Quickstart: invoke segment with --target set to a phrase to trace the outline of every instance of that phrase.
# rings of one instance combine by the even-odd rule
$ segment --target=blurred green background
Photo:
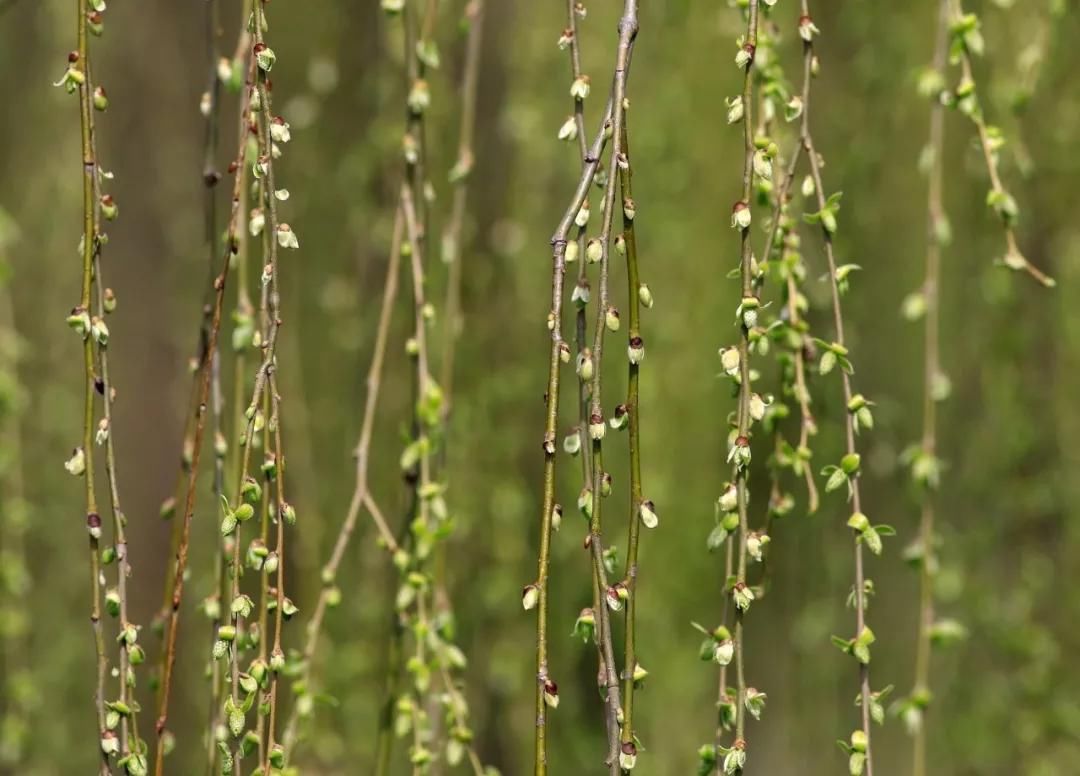
[[[971,3],[983,16],[988,56],[977,65],[986,111],[1011,140],[1002,153],[1003,175],[1023,209],[1019,237],[1027,257],[1059,279],[1051,292],[991,264],[1002,251],[1001,230],[985,206],[986,175],[966,118],[948,114],[946,198],[955,238],[944,260],[942,348],[954,392],[941,415],[941,453],[949,464],[938,503],[943,537],[940,611],[967,624],[969,640],[934,658],[931,773],[1058,776],[1080,773],[1080,676],[1072,665],[1080,643],[1080,404],[1080,224],[1076,212],[1080,16],[1073,0]],[[662,526],[642,537],[638,653],[650,676],[638,706],[642,775],[689,775],[713,729],[716,668],[697,659],[699,639],[689,622],[718,623],[722,559],[704,548],[720,486],[729,390],[717,380],[716,349],[734,339],[736,240],[725,222],[740,185],[741,131],[726,125],[723,99],[737,92],[741,76],[731,62],[740,15],[725,2],[643,1],[629,92],[642,273],[658,302],[643,318],[650,353],[641,374],[645,491],[661,508]],[[565,24],[565,3],[488,0],[465,258],[464,316],[449,461],[450,501],[458,518],[449,567],[479,752],[507,775],[531,770],[534,618],[521,612],[520,589],[535,575],[550,272],[548,240],[577,178],[576,148],[554,138],[569,109],[569,65],[554,43]],[[80,184],[77,101],[52,87],[74,42],[73,2],[20,0],[0,14],[0,424],[4,680],[0,773],[86,774],[93,765],[92,676],[81,487],[61,466],[80,432],[80,347],[63,322],[78,295]],[[288,590],[304,614],[315,604],[321,569],[353,488],[352,462],[400,172],[403,83],[400,26],[367,1],[271,4],[275,107],[291,122],[294,138],[277,174],[293,195],[283,208],[303,247],[283,258],[285,325],[279,352],[294,502],[302,514]],[[174,486],[205,267],[202,218],[203,3],[110,2],[106,37],[93,41],[97,76],[112,103],[98,122],[103,167],[114,172],[121,219],[111,227],[104,267],[121,303],[111,322],[120,477],[130,524],[134,620],[147,625],[160,602],[169,531],[157,508]],[[821,3],[814,128],[830,188],[844,190],[839,260],[862,264],[846,302],[858,389],[877,402],[877,429],[863,440],[865,509],[900,532],[869,568],[879,591],[869,618],[877,633],[872,682],[910,689],[918,581],[900,559],[919,515],[898,454],[920,434],[922,328],[900,317],[901,302],[923,277],[925,181],[916,169],[930,108],[915,92],[915,74],[931,57],[936,2],[901,3]],[[813,518],[798,509],[772,532],[776,584],[748,624],[748,677],[770,700],[762,722],[752,724],[752,774],[844,773],[844,758],[833,742],[854,726],[854,668],[828,641],[849,630],[850,541],[842,499],[829,496]],[[319,711],[317,730],[296,756],[310,774],[366,774],[373,749],[393,574],[364,522],[340,578],[346,601],[330,615],[318,672],[341,704]],[[594,650],[569,636],[577,612],[590,602],[590,569],[570,514],[552,549],[552,664],[563,703],[551,717],[552,773],[595,772],[604,753]],[[205,629],[194,606],[207,592],[218,519],[206,476],[194,528],[192,568],[173,713],[179,741],[173,772],[194,772],[205,705]],[[461,1],[446,0],[438,21],[444,64],[433,80],[432,146],[435,234],[445,222],[456,150]],[[373,461],[375,494],[390,510],[403,500],[397,461],[409,408],[407,285],[395,321]],[[592,0],[581,31],[585,71],[594,78],[586,125],[595,126],[613,61],[618,1]],[[818,381],[816,467],[839,458],[839,384]],[[874,738],[880,774],[907,772],[911,744],[893,719]],[[806,239],[813,325],[831,331],[818,240]],[[618,480],[606,534],[624,546],[626,495]],[[560,454],[559,501],[573,505],[579,487],[577,467]],[[222,0],[222,50],[232,52],[239,2]],[[606,377],[607,396],[621,395],[627,378],[617,347]],[[780,0],[772,15],[790,31],[799,15],[793,0]],[[431,262],[431,298],[441,302],[445,270]],[[220,165],[233,153],[232,119],[225,120]],[[787,71],[794,76],[799,47],[788,33]],[[611,445],[612,472],[625,471],[624,452]],[[625,298],[624,272],[614,271],[614,299]],[[563,398],[564,429],[572,425],[572,402]],[[286,637],[295,646],[304,628],[293,623]]]

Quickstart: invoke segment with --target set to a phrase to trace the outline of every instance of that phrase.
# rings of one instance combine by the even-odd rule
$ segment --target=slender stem
[[[245,90],[240,113],[234,183],[226,249],[222,257],[220,274],[214,281],[214,298],[209,336],[202,363],[191,465],[185,497],[182,529],[172,576],[173,584],[167,634],[156,729],[158,736],[155,761],[155,775],[161,776],[164,772],[165,739],[172,675],[175,662],[180,610],[184,587],[191,522],[194,510],[204,427],[211,380],[211,364],[216,350],[230,265],[230,257],[236,250],[236,238],[241,216],[239,205],[243,175],[239,173],[246,145],[247,122],[250,90]]]
[[[965,112],[976,126],[979,143],[983,155],[993,194],[1004,199],[1009,196],[1002,182],[994,142],[981,107],[975,96],[975,82],[971,54],[965,44],[958,47],[963,82],[970,85],[972,97],[975,101],[972,109]],[[1006,254],[1003,262],[1008,268],[1024,271],[1045,287],[1054,287],[1056,283],[1054,279],[1029,262],[1019,248],[1012,217],[1005,215],[1002,220],[1006,243]],[[959,18],[963,15],[962,0],[952,0],[952,17]]]
[[[819,210],[826,210],[826,197],[821,172],[822,160],[814,145],[810,127],[811,102],[810,93],[814,53],[812,41],[804,41],[803,111],[800,129],[803,146],[808,158]],[[832,233],[823,226],[821,231],[830,279],[836,345],[845,347],[844,329],[840,287],[837,277]],[[865,776],[873,776],[873,763],[871,743],[871,695],[868,664],[859,662],[859,672],[861,727],[866,743]],[[866,619],[866,605],[863,546],[857,533],[853,542],[855,575],[853,596],[856,614],[856,634],[862,634]],[[846,453],[851,456],[857,454],[854,418],[853,412],[845,412]],[[851,476],[851,504],[854,513],[862,513],[859,476]],[[849,406],[853,395],[850,377],[847,370],[841,369],[844,406]],[[803,16],[809,18],[809,0],[802,0]]]
[[[742,91],[744,146],[741,204],[749,208],[753,189],[754,171],[753,161],[755,150],[753,132],[754,85],[753,81],[754,53],[757,44],[758,26],[758,0],[749,1],[744,49],[751,53],[746,65]],[[744,662],[745,641],[744,626],[745,607],[736,606],[733,639],[737,694],[735,714],[735,748],[745,749],[745,727],[747,690]],[[751,418],[749,408],[752,390],[750,368],[749,327],[740,319],[740,339],[739,343],[740,373],[737,418],[737,443],[749,444]],[[738,547],[735,560],[735,587],[746,586],[749,495],[747,481],[750,468],[737,462],[734,467],[739,522],[738,531]],[[740,231],[740,274],[741,298],[745,300],[753,296],[753,256],[750,226],[748,222]]]
[[[110,375],[107,343],[99,343],[96,348],[100,372],[100,392],[103,397],[103,418],[98,427],[98,439],[104,438],[106,476],[113,529],[113,538],[117,567],[117,592],[121,628],[125,630],[129,627],[127,582],[131,572],[126,535],[126,517],[121,508],[113,431],[112,405],[115,399],[115,390]],[[95,172],[93,179],[94,224],[93,277],[96,319],[104,321],[108,311],[102,266],[103,245],[108,241],[102,237],[101,176]],[[135,680],[130,661],[130,651],[135,645],[124,640],[119,649],[118,676],[119,701],[129,707]],[[119,756],[125,757],[132,752],[131,739],[138,741],[137,724],[137,713],[133,708],[132,714],[120,716]],[[98,160],[97,139],[93,110],[87,109],[92,158]],[[85,61],[85,88],[92,94],[96,93],[90,61]]]
[[[461,316],[461,292],[463,267],[462,238],[467,210],[468,179],[475,161],[474,143],[484,10],[483,0],[470,0],[465,10],[465,19],[468,25],[465,59],[461,83],[461,110],[457,160],[453,173],[455,183],[451,217],[445,233],[443,260],[449,266],[444,313],[446,322],[443,345],[440,383],[444,396],[444,421],[451,411],[456,345],[463,327]]]
[[[83,341],[84,379],[83,431],[81,450],[84,460],[85,499],[89,540],[91,611],[90,616],[95,645],[96,665],[96,686],[94,699],[98,725],[95,747],[101,758],[99,772],[104,775],[111,772],[108,756],[100,744],[100,738],[106,734],[104,689],[107,666],[103,628],[101,621],[100,543],[101,523],[96,496],[93,446],[94,424],[94,395],[96,383],[92,334],[87,330]],[[89,51],[87,39],[87,0],[77,0],[77,60],[71,64],[85,76],[79,88],[83,190],[83,233],[82,254],[83,260],[81,294],[78,310],[88,316],[91,303],[96,235],[96,182],[98,167],[92,140],[92,95],[89,74]]]
[[[643,501],[642,492],[639,393],[640,362],[629,359],[626,410],[628,415],[629,487],[628,545],[626,567],[626,583],[629,594],[624,625],[623,702],[623,719],[621,741],[623,745],[634,743],[634,676],[637,666],[636,643],[636,622],[639,536],[641,523],[640,514]],[[624,214],[622,233],[626,257],[628,292],[628,334],[631,342],[641,338],[641,306],[640,281],[634,220]],[[621,148],[625,165],[620,164],[619,180],[623,198],[632,200],[632,169],[625,117],[622,129]]]
[[[940,371],[939,343],[941,235],[945,218],[943,198],[945,138],[944,107],[940,100],[934,100],[930,110],[928,150],[930,157],[928,177],[925,276],[922,290],[925,302],[923,410],[922,448],[924,456],[936,456],[936,406],[935,389]],[[923,493],[919,534],[923,553],[919,576],[919,619],[916,649],[914,692],[924,697],[928,695],[930,676],[930,633],[934,618],[933,569],[934,506],[932,492],[928,489]],[[939,0],[933,66],[936,72],[943,73],[946,65],[949,19],[949,0]],[[927,776],[927,729],[924,716],[915,731],[913,743],[913,776]]]
[[[563,346],[561,319],[567,238],[571,225],[585,200],[598,168],[612,119],[613,101],[609,99],[600,127],[586,157],[577,186],[567,208],[552,237],[552,292],[548,323],[551,339],[546,397],[545,429],[543,440],[544,466],[537,581],[537,641],[534,752],[534,774],[541,776],[547,773],[547,745],[545,688],[550,681],[547,652],[547,584],[550,560],[551,518],[555,505],[555,462],[561,354]]]
[[[371,442],[381,385],[386,348],[394,304],[397,296],[399,270],[404,223],[400,206],[396,211],[393,233],[373,351],[366,381],[367,394],[359,439],[354,450],[355,464],[355,487],[329,560],[322,571],[323,587],[311,619],[308,624],[303,652],[301,683],[306,687],[310,684],[312,669],[324,618],[329,605],[338,571],[362,510],[366,507],[374,520],[381,541],[391,554],[398,552],[398,545],[381,511],[370,500],[368,478],[368,470]],[[283,741],[287,751],[293,751],[297,738],[299,719],[298,704],[294,704],[289,716]]]

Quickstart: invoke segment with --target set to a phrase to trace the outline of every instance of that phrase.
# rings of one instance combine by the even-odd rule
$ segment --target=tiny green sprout
[[[761,716],[764,711],[767,699],[767,694],[752,687],[747,687],[744,703],[746,709],[755,720],[760,720]]]
[[[586,382],[591,381],[594,375],[594,363],[590,349],[586,347],[578,354],[576,366],[576,373],[581,380]]]
[[[628,741],[621,744],[619,756],[619,764],[621,769],[625,771],[629,771],[635,768],[637,757],[637,747],[633,741]]]
[[[847,294],[850,289],[850,277],[853,272],[861,270],[861,266],[856,264],[845,264],[836,268],[835,278],[838,290],[842,295]]]
[[[631,365],[638,365],[644,360],[645,354],[645,350],[644,341],[642,337],[636,335],[630,337],[627,349],[628,359]]]
[[[736,95],[735,97],[729,98],[725,98],[725,103],[727,110],[727,124],[734,124],[742,121],[744,114],[744,105],[742,95]]]
[[[83,475],[86,470],[86,457],[85,452],[82,447],[78,447],[73,450],[71,455],[64,464],[65,470],[70,474],[77,477]]]
[[[576,140],[578,135],[577,123],[575,117],[571,115],[564,122],[560,127],[557,134],[558,140],[571,141]]]
[[[654,297],[648,285],[644,283],[640,283],[638,290],[638,297],[641,304],[647,309],[651,309],[654,304]]]
[[[751,460],[751,452],[749,439],[745,436],[737,436],[731,446],[727,458],[727,462],[733,464],[740,469],[745,469],[749,467]]]
[[[807,223],[816,224],[820,224],[825,231],[830,235],[835,234],[838,227],[836,215],[840,208],[840,201],[842,196],[842,192],[836,192],[829,196],[823,208],[815,212],[805,214],[804,219]]]
[[[610,427],[614,430],[621,430],[627,427],[629,422],[629,411],[626,404],[620,404],[615,407],[613,416],[609,421]]]
[[[626,255],[626,239],[624,234],[621,233],[616,235],[613,241],[614,248],[617,254],[624,256]]]
[[[720,349],[719,354],[721,362],[721,366],[725,374],[731,377],[736,377],[739,373],[741,358],[740,350],[734,346]]]
[[[387,15],[392,16],[400,14],[404,10],[405,0],[381,0],[381,8]]]
[[[809,15],[802,15],[798,22],[798,32],[801,39],[808,43],[812,42],[815,35],[820,34],[820,31],[814,23]]]
[[[299,611],[299,609],[289,597],[284,597],[282,604],[282,613],[285,620],[291,620]]]
[[[278,225],[276,233],[277,242],[280,247],[288,249],[299,249],[299,242],[297,236],[288,223],[282,223]]]
[[[745,611],[749,609],[750,605],[755,599],[755,595],[752,589],[742,581],[736,583],[733,589],[733,598],[736,608],[741,611]]]
[[[69,314],[66,319],[67,325],[85,340],[90,335],[92,323],[90,314],[85,307],[77,306]]]
[[[570,88],[570,95],[576,101],[583,101],[588,98],[591,90],[591,84],[589,76],[583,74],[574,79]]]
[[[576,456],[580,453],[581,447],[581,437],[579,428],[575,427],[567,434],[563,437],[563,448],[566,453],[572,456]]]
[[[786,121],[790,123],[799,119],[803,113],[804,107],[802,98],[798,95],[794,95],[785,103],[784,110],[784,116]],[[803,196],[808,197],[814,193],[812,188],[810,193],[806,193],[806,180],[811,181],[811,188],[813,184],[811,176],[807,175],[803,185]]]
[[[623,583],[620,582],[608,587],[605,593],[605,600],[609,609],[616,612],[622,610],[625,601],[629,599],[629,591]]]
[[[271,551],[267,555],[263,562],[262,570],[269,575],[275,574],[279,565],[279,555],[275,552]]]
[[[652,529],[658,526],[658,515],[654,503],[650,500],[644,500],[639,507],[639,514],[642,524],[647,528]]]
[[[636,216],[636,202],[631,198],[627,197],[623,199],[623,213],[625,221],[633,221]]]
[[[586,643],[595,638],[596,629],[595,626],[595,616],[592,608],[587,607],[582,609],[575,622],[572,635],[577,637]]]
[[[618,331],[620,327],[620,315],[618,309],[610,305],[605,312],[605,324],[608,330],[612,332]]]
[[[575,224],[580,228],[584,228],[588,223],[590,216],[590,207],[589,202],[586,198],[582,203],[580,208],[575,216]]]
[[[95,88],[92,99],[95,110],[102,112],[106,111],[109,104],[109,100],[103,87],[99,86]]]
[[[119,593],[116,588],[110,588],[105,595],[105,607],[108,614],[114,617],[119,616],[121,609],[121,601]]]
[[[749,67],[753,62],[755,54],[755,44],[748,42],[740,46],[735,56],[734,61],[738,69],[743,70]]]
[[[968,635],[968,630],[962,623],[953,619],[941,619],[936,621],[931,625],[929,633],[930,639],[935,646],[948,647],[966,639]]]
[[[272,651],[269,663],[270,670],[274,673],[279,673],[284,670],[286,663],[283,651],[279,648]]]
[[[751,558],[760,563],[763,559],[765,547],[769,544],[770,538],[767,534],[756,532],[749,532],[747,535],[747,551]]]
[[[591,295],[589,281],[585,278],[581,278],[575,286],[572,292],[571,297],[572,302],[580,308],[585,307],[590,300]]]
[[[988,206],[992,208],[1001,220],[1008,226],[1014,225],[1018,219],[1019,215],[1019,208],[1014,198],[1007,192],[1001,189],[993,189],[988,192],[986,200]]]
[[[723,766],[723,770],[726,776],[732,776],[743,771],[747,760],[746,747],[746,742],[740,738],[734,741],[731,748],[720,747],[720,751],[724,754]]]
[[[606,424],[602,415],[598,413],[594,413],[590,416],[588,429],[590,438],[595,441],[601,441],[605,435]]]
[[[523,609],[527,611],[535,608],[539,600],[540,594],[540,588],[536,583],[531,583],[523,588],[522,595],[522,603]]]
[[[272,69],[276,60],[276,56],[273,50],[262,43],[256,43],[253,50],[258,68],[265,73],[269,73]]]
[[[597,237],[593,237],[585,247],[585,260],[592,264],[594,264],[604,257],[604,244],[597,239]]]
[[[557,708],[559,704],[558,686],[557,683],[549,678],[544,680],[543,689],[543,699],[546,705],[553,709]]]
[[[590,488],[584,487],[580,493],[577,501],[577,505],[579,509],[586,518],[591,518],[593,510],[593,503],[592,492]]]
[[[723,493],[718,500],[718,508],[723,512],[728,513],[733,512],[737,509],[738,503],[738,489],[734,483],[729,483]]]
[[[731,227],[734,229],[743,230],[748,229],[752,221],[752,214],[749,206],[746,202],[739,200],[732,205]]]

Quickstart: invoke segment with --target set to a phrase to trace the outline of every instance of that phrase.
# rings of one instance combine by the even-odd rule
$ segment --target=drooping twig
[[[97,378],[94,361],[94,341],[98,334],[94,332],[90,316],[94,259],[97,239],[95,195],[99,170],[92,143],[92,126],[93,97],[89,75],[88,15],[90,11],[87,0],[79,0],[77,7],[77,49],[69,54],[67,70],[58,85],[64,85],[69,93],[79,91],[83,192],[82,277],[80,301],[68,318],[68,322],[83,339],[84,395],[82,439],[65,466],[68,471],[84,478],[85,491],[86,523],[89,541],[90,569],[90,618],[94,639],[96,663],[96,685],[94,698],[98,728],[95,740],[100,758],[99,773],[110,774],[109,752],[114,749],[114,734],[107,730],[104,698],[107,661],[101,613],[102,609],[100,538],[102,531],[97,501],[93,447],[94,437],[94,396]]]
[[[172,575],[173,587],[170,604],[171,612],[168,622],[156,729],[158,738],[155,760],[155,775],[160,776],[164,773],[165,739],[172,677],[176,656],[180,606],[182,601],[190,535],[190,525],[194,510],[199,472],[198,462],[201,452],[212,375],[210,367],[217,345],[231,256],[236,251],[237,231],[240,227],[240,188],[244,179],[238,170],[243,164],[247,133],[248,109],[250,102],[250,90],[246,88],[240,113],[238,149],[233,166],[234,182],[226,248],[221,260],[220,273],[215,280],[210,332],[202,364],[192,452],[192,459],[184,503],[183,522]]]
[[[740,231],[740,273],[741,299],[737,319],[740,334],[739,347],[739,387],[735,437],[731,444],[728,460],[733,463],[733,476],[736,492],[738,520],[738,546],[735,552],[735,577],[731,593],[735,606],[733,640],[737,691],[735,714],[735,738],[725,757],[724,772],[741,773],[746,757],[745,725],[747,690],[744,662],[745,643],[744,618],[753,597],[746,580],[749,529],[748,524],[749,497],[747,480],[749,475],[751,410],[750,333],[754,327],[759,303],[754,291],[753,282],[750,203],[753,189],[755,148],[753,130],[754,83],[752,73],[758,33],[758,0],[750,0],[747,12],[747,28],[736,62],[745,69],[742,94],[744,150],[741,199],[733,206],[733,226]]]
[[[829,477],[826,492],[847,486],[852,513],[847,523],[854,533],[854,582],[852,600],[856,614],[855,635],[850,640],[834,639],[836,644],[855,657],[859,667],[859,704],[861,711],[860,727],[852,734],[848,749],[851,756],[850,769],[855,776],[864,773],[874,776],[870,737],[872,695],[869,676],[870,646],[875,637],[866,623],[868,580],[864,573],[864,544],[870,545],[875,553],[880,551],[880,535],[862,511],[860,488],[860,459],[856,442],[858,410],[865,408],[865,400],[853,393],[851,382],[851,368],[845,343],[843,315],[841,299],[843,284],[838,272],[833,239],[837,228],[836,213],[839,208],[839,195],[826,196],[821,172],[823,161],[814,144],[810,126],[811,106],[810,83],[817,67],[813,41],[819,31],[810,16],[808,0],[802,0],[802,15],[798,24],[804,47],[801,140],[808,159],[818,211],[807,216],[808,221],[820,224],[831,290],[835,339],[830,343],[820,343],[826,348],[819,366],[823,375],[839,362],[845,408],[845,453],[839,465],[827,467],[823,473]]]
[[[930,109],[929,136],[926,154],[929,158],[927,204],[925,274],[921,290],[924,302],[924,349],[922,455],[933,461],[937,453],[937,388],[940,378],[939,332],[940,310],[940,261],[947,222],[943,199],[945,151],[945,123],[944,106],[940,99],[934,99]],[[918,722],[913,735],[913,776],[927,776],[927,728],[925,722],[925,709],[929,702],[931,631],[934,620],[934,574],[936,566],[934,539],[935,513],[932,488],[926,487],[922,494],[919,537],[922,552],[919,567],[919,614],[916,647],[914,684],[910,702],[918,708]],[[949,0],[939,0],[932,69],[944,83],[949,27]]]
[[[978,29],[978,18],[973,14],[964,14],[961,0],[952,0],[952,20],[951,29],[952,41],[951,56],[954,62],[959,62],[961,69],[961,81],[951,98],[957,108],[975,124],[980,149],[983,155],[991,186],[987,196],[987,204],[992,207],[1002,221],[1005,235],[1006,251],[1000,263],[1011,269],[1025,272],[1042,285],[1048,287],[1056,285],[1054,279],[1032,264],[1020,250],[1015,230],[1020,211],[1015,200],[1003,185],[999,169],[997,151],[1001,143],[1000,133],[987,123],[978,97],[971,57],[981,53],[983,46],[982,36]]]

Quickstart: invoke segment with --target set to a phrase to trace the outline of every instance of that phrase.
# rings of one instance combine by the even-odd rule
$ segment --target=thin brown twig
[[[824,212],[827,206],[821,171],[822,159],[815,147],[810,127],[811,99],[810,83],[813,76],[814,47],[811,40],[804,40],[803,87],[803,110],[800,130],[803,146],[808,158],[819,211]],[[844,349],[845,341],[841,297],[832,234],[823,224],[821,230],[830,281],[836,344]],[[861,729],[865,739],[865,776],[873,776],[873,762],[871,744],[871,695],[868,663],[859,661],[859,677],[861,717]],[[853,592],[857,637],[861,637],[866,627],[866,593],[863,545],[860,535],[855,534],[854,545],[855,584]],[[854,415],[850,412],[845,412],[846,455],[857,456]],[[858,514],[862,513],[859,477],[857,473],[850,477],[852,511]],[[847,369],[840,369],[845,407],[850,406],[853,394]],[[803,18],[810,20],[808,0],[802,0]]]
[[[246,146],[247,119],[250,90],[245,90],[240,116],[238,134],[239,138],[234,170],[234,184],[226,250],[222,258],[220,273],[214,282],[214,299],[209,338],[202,368],[191,467],[185,499],[182,530],[172,577],[173,587],[163,670],[156,728],[158,738],[155,759],[155,775],[162,776],[164,772],[165,738],[173,668],[175,663],[180,611],[184,586],[184,573],[187,565],[188,547],[199,473],[198,463],[201,451],[211,377],[210,363],[216,350],[230,264],[230,256],[236,249],[236,236],[240,219],[239,201],[243,176],[239,173]]]

